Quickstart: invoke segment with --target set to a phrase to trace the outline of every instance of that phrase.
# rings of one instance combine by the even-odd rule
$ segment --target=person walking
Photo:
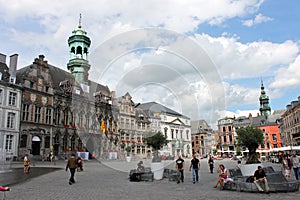
[[[75,183],[75,179],[74,179],[76,168],[76,163],[75,154],[71,154],[71,155],[68,160],[67,162],[66,169],[67,172],[68,168],[69,168],[71,176],[70,177],[69,181],[69,185],[73,185],[71,184]]]
[[[178,155],[178,158],[175,163],[176,163],[176,166],[175,166],[179,176],[178,177],[177,183],[179,184],[180,182],[180,178],[183,183],[184,181],[184,168],[185,164],[183,159],[182,159],[180,155]]]
[[[26,153],[24,157],[24,174],[28,174],[30,170],[30,161],[28,153]]]
[[[214,163],[214,162],[213,158],[210,154],[208,160],[208,164],[210,172],[211,173],[213,173]]]
[[[291,159],[291,165],[293,169],[295,176],[296,180],[299,180],[300,176],[300,165],[298,156],[297,156],[295,151],[294,151],[292,156]]]
[[[198,158],[197,159],[197,155],[195,152],[193,155],[193,160],[192,158],[190,166],[189,169],[190,172],[192,168],[192,176],[193,184],[196,184],[194,183],[199,181],[199,173],[198,175],[200,168],[200,162]]]
[[[284,171],[285,175],[286,178],[290,178],[291,168],[291,162],[289,157],[286,153],[283,157],[282,163],[282,167]]]

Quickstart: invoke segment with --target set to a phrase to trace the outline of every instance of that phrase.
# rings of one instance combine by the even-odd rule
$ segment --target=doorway
[[[38,136],[34,136],[32,140],[32,155],[40,155],[40,143],[41,141],[39,137]]]

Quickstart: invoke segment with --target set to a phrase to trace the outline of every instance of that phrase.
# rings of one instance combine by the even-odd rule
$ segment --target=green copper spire
[[[263,116],[267,116],[271,114],[271,109],[269,105],[269,98],[266,94],[266,93],[264,89],[263,81],[261,81],[261,94],[259,99],[260,103],[260,114]]]
[[[88,33],[83,30],[82,31],[81,18],[82,20],[81,15],[80,13],[78,28],[76,30],[72,31],[72,35],[68,38],[68,42],[70,54],[70,59],[67,65],[68,69],[72,74],[77,82],[80,83],[87,84],[88,80],[88,72],[90,68],[90,64],[88,62],[88,54],[91,41],[87,34]]]

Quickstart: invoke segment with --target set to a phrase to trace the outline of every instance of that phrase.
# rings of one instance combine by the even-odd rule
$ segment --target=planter
[[[260,166],[265,167],[260,163],[256,163],[258,164],[244,164],[239,166],[240,169],[243,176],[253,176],[255,171],[256,171],[258,166]]]
[[[164,168],[164,164],[161,162],[155,162],[153,163],[152,161],[151,166],[151,170],[154,174],[154,179],[157,180],[161,180],[163,177]]]
[[[131,157],[130,156],[126,156],[126,162],[130,162],[131,161]]]

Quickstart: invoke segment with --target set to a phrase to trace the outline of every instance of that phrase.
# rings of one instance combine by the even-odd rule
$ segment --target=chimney
[[[6,55],[0,53],[0,63],[6,63]]]
[[[39,60],[43,61],[45,57],[44,55],[39,55]]]
[[[17,66],[18,54],[13,54],[15,55],[11,55],[10,58],[9,69],[9,73],[11,77],[16,77],[16,70]]]

